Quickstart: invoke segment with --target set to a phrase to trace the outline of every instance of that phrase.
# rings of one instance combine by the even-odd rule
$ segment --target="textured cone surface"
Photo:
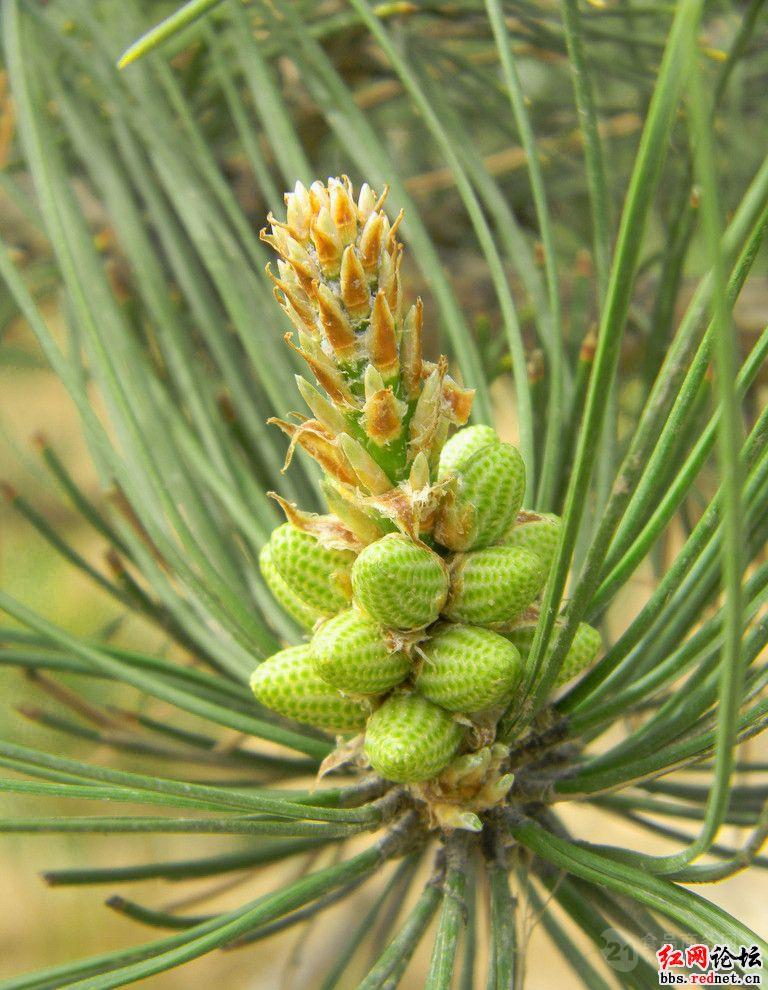
[[[443,613],[453,621],[481,625],[487,625],[510,621],[533,602],[546,581],[546,569],[540,558],[529,550],[504,546],[488,548],[456,556],[451,565],[451,591]]]
[[[316,674],[313,668],[309,647],[302,645],[280,651],[262,663],[251,676],[251,687],[257,699],[268,708],[290,718],[324,729],[341,732],[361,730],[365,724],[365,712],[360,704],[342,696]]]
[[[270,544],[266,544],[262,549],[259,556],[260,569],[265,581],[273,596],[287,614],[291,616],[302,628],[311,629],[319,619],[324,618],[324,613],[300,600],[282,578],[275,567],[272,558],[272,552]]]
[[[541,518],[513,526],[503,540],[505,546],[516,547],[532,551],[542,560],[548,573],[551,566],[557,546],[561,527],[561,521],[559,517],[553,514],[542,514]]]
[[[440,454],[438,474],[440,480],[450,473],[460,469],[473,454],[485,446],[498,444],[500,440],[496,432],[492,427],[485,425],[476,425],[460,430],[447,441]]]
[[[408,783],[426,780],[438,774],[453,758],[463,738],[463,729],[448,713],[417,694],[391,696],[373,714],[367,724],[364,749],[373,769],[387,779],[401,783]]]
[[[269,543],[272,562],[279,575],[299,600],[327,615],[332,615],[348,605],[350,595],[349,570],[355,555],[349,551],[327,549],[313,536],[285,522],[273,532]]]
[[[519,682],[522,671],[522,661],[518,649],[504,637],[487,629],[463,625],[447,625],[421,647],[426,658],[416,678],[416,687],[426,698],[449,711],[469,713],[483,710],[509,700]]]
[[[587,623],[580,623],[562,666],[553,684],[553,689],[558,688],[572,679],[593,662],[600,650],[602,643],[599,631]],[[535,623],[524,623],[504,635],[515,644],[526,659],[533,642],[536,627]]]
[[[380,627],[373,621],[355,609],[350,609],[328,620],[316,632],[310,644],[313,668],[322,679],[342,691],[354,694],[378,694],[388,690],[400,683],[410,673],[411,665],[409,659],[403,652],[392,652],[388,649]]]
[[[468,458],[456,475],[455,490],[448,494],[439,514],[435,530],[435,539],[452,550],[466,550],[483,548],[497,542],[512,524],[522,503],[525,486],[525,467],[519,451],[510,444],[499,443],[482,447]]]
[[[447,569],[440,558],[428,548],[418,545],[398,534],[390,534],[365,548],[355,560],[352,570],[352,586],[355,599],[366,612],[385,627],[399,629],[414,629],[428,624],[436,620],[445,602],[448,589]]]
[[[563,664],[552,687],[557,688],[571,680],[594,661],[601,648],[602,643],[600,634],[598,630],[586,623],[580,623],[578,627],[571,646],[567,653]]]

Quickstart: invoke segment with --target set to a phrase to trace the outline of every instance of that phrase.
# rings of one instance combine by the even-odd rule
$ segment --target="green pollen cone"
[[[546,581],[546,569],[540,558],[529,550],[503,546],[483,549],[464,554],[457,554],[451,563],[451,587],[444,614],[453,621],[481,625],[490,625],[510,621],[532,603]]]
[[[482,548],[497,542],[512,524],[522,503],[525,486],[525,467],[519,451],[510,444],[499,443],[482,447],[471,455],[456,472],[454,485],[447,493],[438,515],[435,530],[435,538],[449,549],[462,551]]]
[[[602,642],[599,630],[586,623],[580,623],[553,685],[553,689],[558,688],[572,679],[593,662],[601,649]],[[526,659],[533,641],[536,623],[524,623],[505,633],[505,637],[515,644]]]
[[[460,430],[448,440],[441,451],[437,476],[441,480],[449,474],[460,469],[472,455],[483,447],[500,443],[498,435],[492,427],[485,425],[474,425]]]
[[[426,780],[436,775],[451,761],[462,741],[464,730],[448,713],[418,694],[395,695],[387,699],[370,717],[366,730],[364,750],[374,770],[387,779],[401,783],[411,783]]]
[[[348,605],[351,594],[349,572],[354,556],[353,552],[326,548],[313,536],[289,524],[285,523],[273,531],[269,543],[272,563],[283,581],[299,600],[327,615],[331,615]]]
[[[398,629],[416,629],[436,620],[445,602],[448,589],[448,575],[446,566],[437,554],[399,534],[389,534],[365,548],[355,560],[351,574],[354,599],[364,610],[384,627]]]
[[[317,630],[310,644],[310,649],[314,671],[321,678],[338,689],[350,694],[377,694],[385,692],[400,683],[410,673],[411,663],[405,652],[390,652],[379,625],[355,609],[349,609],[330,619]]]
[[[366,712],[360,704],[341,695],[318,676],[314,671],[308,646],[302,645],[280,651],[260,664],[251,676],[250,685],[257,699],[268,708],[282,715],[326,730],[340,732],[359,731],[365,726]]]
[[[449,624],[443,627],[421,647],[425,659],[415,680],[417,688],[426,698],[449,711],[469,713],[480,711],[508,701],[518,685],[522,674],[522,660],[518,649],[504,637],[492,631],[474,626]]]
[[[539,556],[548,572],[553,560],[559,538],[561,526],[560,517],[550,513],[542,514],[527,521],[515,524],[503,539],[503,545],[513,547],[517,547],[529,550]]]
[[[283,609],[290,616],[304,629],[312,629],[316,622],[324,617],[324,613],[300,600],[282,578],[275,567],[272,558],[272,548],[268,542],[262,549],[259,555],[259,564],[262,575],[273,596]]]

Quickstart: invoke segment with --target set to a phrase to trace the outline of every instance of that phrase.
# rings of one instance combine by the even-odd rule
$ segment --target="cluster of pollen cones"
[[[474,394],[449,377],[445,357],[431,364],[422,355],[422,307],[419,300],[405,312],[400,276],[402,246],[396,237],[401,215],[391,224],[381,208],[383,201],[365,184],[356,199],[347,177],[296,188],[286,195],[286,222],[273,219],[261,236],[279,253],[274,293],[296,330],[286,338],[307,364],[317,384],[297,375],[298,388],[312,415],[273,420],[290,437],[286,467],[297,444],[321,465],[327,513],[310,513],[277,497],[288,521],[275,530],[259,557],[263,578],[281,606],[310,635],[307,641],[280,651],[257,666],[252,679],[254,694],[267,708],[343,737],[324,770],[352,760],[407,788],[431,824],[446,828],[482,828],[481,813],[504,801],[513,781],[496,735],[497,723],[520,689],[537,616],[535,602],[544,585],[559,536],[558,517],[522,510],[526,470],[519,452],[487,426],[468,426],[449,437],[451,428],[465,426]],[[568,678],[593,659],[600,645],[596,631],[582,624],[562,668]]]

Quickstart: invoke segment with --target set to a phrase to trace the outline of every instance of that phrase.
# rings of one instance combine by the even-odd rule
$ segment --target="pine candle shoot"
[[[283,609],[310,633],[307,644],[286,649],[258,665],[251,682],[258,701],[281,714],[338,735],[340,750],[387,780],[407,786],[429,823],[444,828],[482,829],[479,813],[503,802],[513,778],[504,772],[504,747],[495,741],[496,723],[519,689],[535,622],[535,603],[544,586],[559,534],[559,518],[522,509],[526,469],[519,451],[486,425],[466,426],[474,393],[451,378],[445,356],[429,362],[422,353],[423,307],[420,299],[407,307],[401,287],[402,245],[397,236],[402,214],[391,223],[383,209],[384,198],[364,184],[356,198],[346,176],[288,192],[286,221],[269,216],[270,228],[260,235],[278,254],[274,293],[294,329],[285,338],[303,359],[314,381],[297,375],[297,385],[311,415],[272,421],[290,438],[286,467],[298,445],[322,468],[328,513],[316,514],[278,498],[288,521],[276,529],[261,555],[262,576]],[[594,660],[601,646],[598,631],[584,625],[562,668],[569,680]]]

